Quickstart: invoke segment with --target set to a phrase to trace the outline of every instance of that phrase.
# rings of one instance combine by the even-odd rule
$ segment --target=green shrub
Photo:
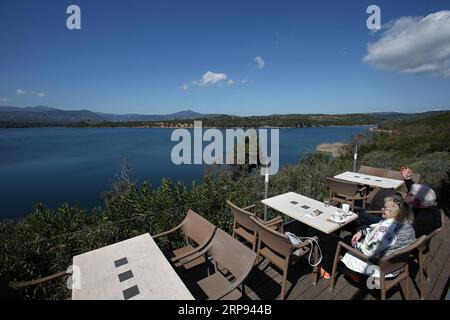
[[[430,186],[439,193],[442,193],[441,186],[449,183],[448,179],[448,175],[450,171],[450,157],[449,153],[445,152],[436,152],[425,156],[422,160],[418,161],[415,165],[416,170],[423,175],[423,180],[420,182]]]
[[[363,155],[361,159],[361,164],[369,166],[390,169],[395,169],[397,166],[398,160],[393,153],[385,151],[373,151]]]

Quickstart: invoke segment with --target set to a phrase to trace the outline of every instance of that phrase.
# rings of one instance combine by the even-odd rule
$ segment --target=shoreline
[[[193,125],[187,126],[123,126],[66,126],[62,125],[60,126],[44,126],[4,127],[0,127],[0,129],[45,129],[58,128],[67,129],[194,129]],[[305,129],[322,128],[345,127],[377,127],[377,124],[345,124],[341,125],[318,125],[298,127],[290,126],[284,126],[280,127],[270,126],[250,127],[228,126],[203,126],[200,128],[211,129],[277,129]],[[377,131],[377,129],[372,130],[372,128],[368,129],[372,131]]]

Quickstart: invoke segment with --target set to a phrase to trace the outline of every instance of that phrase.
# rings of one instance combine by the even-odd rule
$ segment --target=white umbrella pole
[[[353,166],[353,172],[356,172],[356,167],[357,157],[358,145],[356,142],[355,149],[354,157]]]
[[[268,168],[265,174],[265,199],[267,199],[268,195],[269,178]],[[267,205],[264,205],[264,221],[267,221]]]

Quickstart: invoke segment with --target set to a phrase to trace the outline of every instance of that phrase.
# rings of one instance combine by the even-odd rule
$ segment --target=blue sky
[[[23,106],[45,105],[65,109],[87,109],[100,112],[123,113],[164,114],[189,109],[205,113],[223,113],[245,115],[284,113],[343,113],[385,111],[413,112],[436,109],[448,109],[450,100],[450,56],[449,17],[444,10],[450,10],[450,2],[441,0],[375,1],[354,0],[338,1],[170,1],[42,0],[38,1],[0,0],[0,105]],[[374,33],[366,28],[367,7],[375,3],[381,8],[382,30]],[[76,3],[81,9],[81,30],[68,30],[66,26],[66,7]],[[405,40],[398,37],[404,31],[413,35]],[[420,18],[441,12],[426,20]],[[368,44],[374,44],[369,53]]]

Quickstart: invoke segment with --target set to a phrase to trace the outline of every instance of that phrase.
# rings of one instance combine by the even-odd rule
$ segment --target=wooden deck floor
[[[312,269],[304,259],[290,267],[288,277],[286,299],[289,300],[368,300],[379,299],[379,290],[362,290],[349,283],[343,276],[339,276],[334,290],[330,291],[330,280],[324,279],[320,279],[315,287],[312,284],[311,273]],[[430,281],[427,281],[425,295],[426,299],[435,300],[445,299],[449,288],[450,276],[450,220],[446,216],[443,230],[435,237],[431,243],[431,274]],[[281,282],[282,278],[279,272],[270,265],[269,261],[263,261],[259,266],[254,269],[247,279],[245,289],[246,296],[245,299],[256,300],[271,300],[278,299],[281,289]],[[420,289],[417,263],[411,263],[410,267],[413,280],[411,285],[412,291],[412,295],[411,299],[420,299]],[[403,290],[399,287],[393,288],[388,292],[387,299],[395,300],[399,300],[403,299]],[[197,295],[190,288],[191,292],[199,299],[205,298]]]

